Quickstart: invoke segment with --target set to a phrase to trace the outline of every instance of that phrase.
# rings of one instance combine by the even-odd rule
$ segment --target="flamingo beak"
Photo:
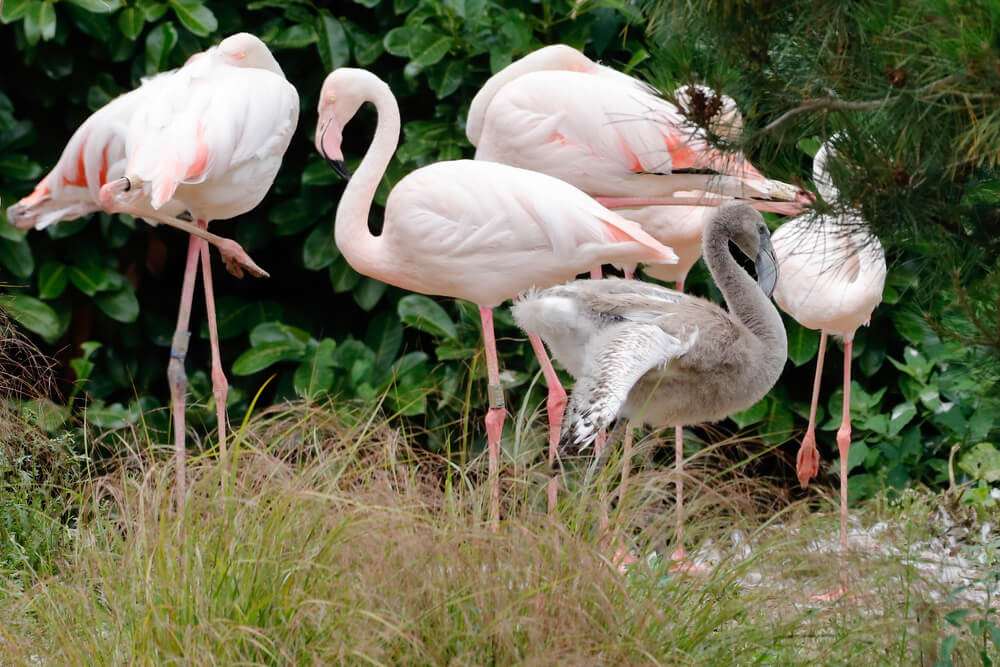
[[[335,171],[339,175],[346,180],[350,179],[351,174],[345,165],[341,146],[342,140],[342,127],[331,112],[329,118],[324,121],[321,115],[316,134],[316,146],[319,152]]]
[[[778,263],[775,251],[771,242],[768,232],[765,230],[760,233],[760,244],[758,253],[755,259],[755,267],[758,283],[765,296],[770,298],[775,288],[778,277]]]

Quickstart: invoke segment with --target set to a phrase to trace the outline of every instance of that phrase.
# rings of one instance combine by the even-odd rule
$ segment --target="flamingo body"
[[[859,327],[867,322],[881,299],[887,271],[883,250],[877,239],[868,232],[862,219],[852,213],[839,216],[801,216],[780,226],[771,238],[780,262],[780,277],[773,295],[779,306],[805,327],[824,331],[850,341]]]
[[[170,200],[179,202],[199,220],[229,219],[248,211],[260,203],[273,181],[295,129],[298,117],[298,96],[293,86],[286,81],[280,70],[232,65],[221,47],[209,50],[170,75],[131,118],[126,145],[127,157],[126,175],[142,182],[142,191],[152,209],[159,210]]]
[[[661,261],[675,261],[675,256],[633,222],[606,209],[569,184],[543,174],[491,162],[460,160],[433,164],[414,171],[399,182],[388,196],[381,242],[385,254],[395,259],[391,271],[381,271],[379,279],[415,292],[466,299],[490,308],[532,287],[560,284],[598,263],[630,264],[648,257]]]
[[[387,84],[365,70],[342,68],[329,74],[320,93],[315,146],[337,171],[346,176],[342,150],[343,129],[365,102],[374,103],[378,116],[375,134],[366,155],[350,180],[338,205],[334,227],[336,244],[346,259],[359,273],[417,292],[467,299],[479,304],[486,351],[490,406],[486,418],[489,466],[489,519],[494,528],[499,522],[499,444],[506,415],[493,330],[492,307],[531,287],[555,285],[600,263],[675,262],[674,253],[641,230],[640,226],[606,209],[580,190],[551,176],[492,162],[462,160],[439,163],[417,169],[395,185],[387,200],[382,233],[376,237],[368,230],[368,220],[376,189],[397,146],[400,128],[399,107]],[[549,382],[556,380],[540,340],[531,338]],[[566,398],[550,396],[550,411]]]
[[[676,189],[704,189],[737,196],[758,196],[797,200],[797,187],[767,179],[741,155],[726,156],[709,147],[703,132],[690,124],[676,106],[663,99],[649,86],[629,76],[597,64],[570,47],[559,45],[534,52],[493,76],[472,101],[467,122],[467,136],[477,148],[476,158],[509,164],[547,173],[573,184],[594,197],[643,198],[670,196]],[[679,169],[709,169],[738,178],[696,174],[671,174]]]

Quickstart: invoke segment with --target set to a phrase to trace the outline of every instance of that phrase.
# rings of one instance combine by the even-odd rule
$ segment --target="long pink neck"
[[[340,200],[335,217],[335,243],[348,262],[358,273],[377,278],[392,270],[392,262],[385,256],[383,239],[370,233],[368,225],[369,215],[375,193],[398,143],[400,128],[400,115],[396,101],[387,85],[376,79],[363,82],[364,100],[372,102],[376,109],[378,120],[373,140],[365,156],[348,183]]]

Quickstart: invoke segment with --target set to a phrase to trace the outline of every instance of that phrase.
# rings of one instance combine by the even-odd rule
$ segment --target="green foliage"
[[[428,162],[472,156],[462,128],[469,100],[490,73],[543,44],[560,40],[626,61],[640,43],[620,40],[619,31],[638,17],[615,10],[616,1],[578,5],[570,0],[547,3],[431,0],[366,0],[333,8],[310,2],[194,0],[69,1],[9,0],[0,15],[9,36],[0,55],[15,66],[0,96],[0,194],[7,205],[24,196],[55,161],[71,133],[90,112],[139,83],[140,77],[180,65],[192,54],[239,30],[254,32],[268,44],[301,96],[302,118],[272,192],[260,207],[217,232],[235,237],[275,278],[238,282],[215,268],[219,326],[224,365],[234,383],[229,410],[239,410],[269,374],[278,374],[268,400],[332,393],[344,399],[386,397],[388,407],[431,432],[461,415],[466,397],[485,400],[484,389],[468,378],[470,366],[477,369],[478,315],[461,304],[410,295],[353,271],[332,243],[332,217],[342,184],[310,146],[316,96],[326,71],[345,65],[370,68],[389,82],[400,101],[405,121],[401,146],[377,195],[378,205],[401,175]],[[15,231],[0,212],[0,279],[19,287],[2,298],[9,313],[56,348],[71,344],[72,368],[85,387],[91,417],[109,425],[139,418],[141,404],[169,399],[164,377],[186,238],[173,230],[149,227],[126,216],[98,215],[57,224],[40,233]],[[206,396],[207,328],[202,324],[187,359],[194,400]],[[349,158],[365,150],[371,131],[362,118],[346,141]],[[504,360],[518,370],[509,377],[526,378],[521,342]],[[193,408],[192,422],[210,426],[214,420],[207,400]],[[501,337],[517,335],[509,316],[497,315]],[[450,435],[431,436],[431,447],[444,447]],[[99,342],[100,347],[78,348],[84,340]],[[195,325],[202,315],[196,302]]]
[[[375,221],[392,185],[412,169],[439,160],[472,156],[463,131],[469,100],[492,72],[543,44],[565,41],[624,70],[646,69],[665,90],[692,79],[719,84],[737,99],[747,116],[746,150],[770,176],[801,180],[820,141],[834,131],[857,126],[873,143],[846,141],[833,175],[849,200],[885,231],[893,264],[882,305],[854,345],[852,494],[866,496],[884,487],[955,482],[986,502],[995,483],[975,461],[998,436],[997,376],[990,346],[996,346],[995,235],[982,234],[1000,200],[990,145],[995,109],[995,73],[987,67],[992,42],[976,42],[995,23],[991,8],[973,8],[975,28],[962,33],[947,21],[921,21],[918,9],[881,10],[863,2],[854,15],[817,2],[834,17],[797,32],[808,15],[783,3],[707,3],[699,23],[685,3],[676,3],[672,24],[652,7],[646,18],[619,0],[497,3],[489,0],[364,0],[335,7],[309,1],[149,0],[6,0],[0,18],[7,33],[0,55],[10,65],[0,97],[0,194],[7,205],[25,195],[57,158],[72,132],[88,114],[154,72],[181,65],[190,55],[241,29],[260,35],[301,95],[301,123],[271,193],[255,211],[212,229],[239,241],[273,278],[237,281],[214,266],[223,365],[233,384],[228,410],[237,415],[270,375],[265,401],[297,398],[378,401],[419,433],[429,450],[475,453],[483,443],[478,407],[486,404],[479,315],[474,305],[410,294],[354,272],[332,242],[332,217],[343,185],[310,146],[316,97],[326,71],[345,65],[370,68],[389,83],[400,102],[404,123],[401,144],[376,194]],[[95,215],[26,234],[13,228],[0,211],[0,280],[13,286],[0,301],[20,323],[70,360],[63,395],[86,407],[87,422],[109,428],[142,421],[155,440],[167,438],[165,371],[187,239],[175,230],[149,227],[126,216]],[[806,420],[819,335],[787,320],[790,363],[781,384],[762,402],[732,420],[773,444],[792,439]],[[541,403],[533,353],[503,307],[494,314],[509,404]],[[192,428],[207,430],[215,424],[208,378],[208,331],[196,302],[189,368]],[[841,365],[831,344],[819,412],[820,449],[828,462],[839,422]],[[761,131],[766,124],[830,87],[849,100],[889,100],[872,114],[833,106],[796,115],[777,131]],[[371,119],[363,111],[344,141],[348,162],[356,161],[371,139]],[[690,291],[719,299],[702,266],[688,280]],[[887,41],[885,49],[837,48],[867,34]],[[932,96],[926,87],[941,77],[943,64],[966,66]],[[894,87],[883,68],[905,66],[907,85]],[[931,57],[915,37],[932,33],[939,48]],[[954,266],[946,281],[933,271]],[[959,466],[947,466],[953,450]],[[859,179],[856,164],[869,168]]]

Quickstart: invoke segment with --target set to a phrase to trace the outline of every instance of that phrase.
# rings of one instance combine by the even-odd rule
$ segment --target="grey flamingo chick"
[[[577,381],[570,398],[560,442],[560,451],[583,450],[618,417],[659,427],[717,421],[754,404],[770,390],[780,376],[787,357],[787,339],[781,317],[769,298],[777,279],[777,263],[768,230],[760,214],[745,203],[723,205],[704,228],[703,256],[725,299],[728,311],[708,300],[640,281],[616,279],[574,281],[564,285],[530,293],[512,307],[519,327],[539,334],[556,358]],[[737,264],[729,249],[730,240],[747,256],[754,258],[759,283]],[[678,543],[683,535],[683,486],[678,475]]]

